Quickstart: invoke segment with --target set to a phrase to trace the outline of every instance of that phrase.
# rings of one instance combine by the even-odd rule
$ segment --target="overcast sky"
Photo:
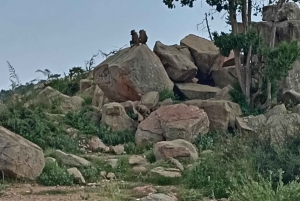
[[[162,2],[162,0],[0,0],[0,89],[8,89],[10,84],[9,77],[9,73],[6,61],[9,61],[19,75],[23,84],[35,78],[44,78],[42,74],[34,72],[38,69],[48,69],[53,73],[68,73],[69,69],[75,66],[80,66],[84,67],[84,62],[99,50],[105,52],[109,52],[124,45],[129,45],[131,28],[137,30],[146,29],[148,36],[148,45],[150,49],[153,49],[155,42],[159,40],[163,43],[168,45],[179,44],[180,40],[189,34],[194,34],[208,39],[208,34],[206,30],[202,30],[203,25],[200,25],[197,31],[197,24],[202,22],[205,12],[209,12],[211,8],[203,1],[198,0],[195,4],[194,8],[182,7],[178,4],[175,9],[169,9]],[[210,21],[212,31],[228,31],[229,29],[222,18],[222,14],[214,14],[214,21]],[[104,59],[100,56],[97,60],[97,65]],[[261,20],[260,15],[255,20]]]

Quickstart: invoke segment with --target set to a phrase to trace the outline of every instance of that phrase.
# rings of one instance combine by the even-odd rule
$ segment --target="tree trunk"
[[[277,16],[278,12],[278,11],[282,6],[285,1],[286,0],[280,0],[277,2],[275,18],[273,22],[272,23],[272,29],[270,37],[270,48],[274,48],[275,44],[276,34],[276,27],[278,20]],[[271,104],[272,99],[271,92],[271,82],[268,78],[267,80],[267,99],[265,103],[260,107],[263,109],[264,109],[268,108]]]
[[[240,51],[236,48],[233,49],[234,54],[235,66],[238,80],[243,93],[244,95],[245,93],[245,83],[243,77],[242,78],[241,68]],[[229,15],[230,20],[232,28],[232,33],[234,36],[237,35],[238,31],[237,27],[236,12],[236,7],[235,9],[236,4],[236,0],[232,0],[234,1],[229,1],[230,6]]]

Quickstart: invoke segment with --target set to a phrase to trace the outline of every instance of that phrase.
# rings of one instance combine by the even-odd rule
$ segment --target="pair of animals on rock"
[[[142,44],[146,44],[148,38],[145,29],[144,31],[143,29],[139,31],[139,36],[138,34],[135,30],[131,30],[132,41],[131,39],[130,43],[130,47],[132,47],[136,45],[139,45],[140,43]]]

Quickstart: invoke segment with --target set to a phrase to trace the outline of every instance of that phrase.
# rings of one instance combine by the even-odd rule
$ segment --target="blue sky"
[[[204,25],[200,25],[197,31],[197,24],[202,22],[204,18],[204,13],[212,9],[203,1],[198,0],[195,4],[194,8],[182,7],[178,4],[175,9],[169,9],[159,0],[39,0],[0,0],[0,89],[8,89],[10,84],[9,78],[9,74],[6,61],[11,63],[20,77],[23,84],[35,78],[44,78],[42,74],[34,72],[38,69],[48,69],[53,73],[67,73],[70,68],[76,66],[84,66],[84,62],[99,50],[105,52],[109,52],[124,45],[129,45],[131,28],[137,30],[146,29],[148,36],[148,45],[150,49],[153,49],[155,42],[159,40],[163,43],[168,45],[179,44],[180,40],[189,34],[194,34],[208,39],[208,33],[202,29]],[[225,23],[222,14],[214,14],[214,20],[210,22],[212,31],[228,31],[229,27]],[[97,65],[104,59],[100,56],[97,60]],[[255,21],[261,20],[261,16],[258,16]]]

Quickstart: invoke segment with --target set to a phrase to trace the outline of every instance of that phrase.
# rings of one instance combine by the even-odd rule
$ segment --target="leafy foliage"
[[[220,35],[216,32],[212,33],[214,40],[215,45],[220,48],[220,53],[224,56],[228,57],[230,53],[231,50],[236,48],[240,51],[247,51],[247,50],[251,44],[253,50],[252,53],[255,54],[258,52],[259,45],[263,42],[262,41],[258,34],[256,30],[250,28],[246,34],[242,33],[236,35],[230,34],[232,33],[227,34],[223,32],[222,31]]]
[[[291,70],[293,62],[300,56],[300,50],[297,41],[288,42],[284,41],[277,45],[279,46],[274,48],[264,47],[262,51],[262,55],[264,56],[265,60],[264,73],[268,79],[269,78],[272,81],[278,81],[287,76],[288,75],[288,71]]]
[[[281,181],[283,172],[278,170],[278,175],[279,177],[276,189],[273,188],[272,185],[275,181],[272,181],[272,172],[270,172],[270,177],[266,180],[262,175],[258,174],[258,179],[254,179],[248,175],[238,174],[237,178],[232,178],[233,188],[229,190],[230,196],[230,200],[235,201],[241,201],[239,200],[248,201],[262,201],[260,200],[269,201],[298,201],[300,198],[300,186],[298,182],[294,181],[286,185]]]
[[[68,173],[66,168],[59,167],[56,163],[46,163],[45,168],[44,166],[43,172],[38,178],[38,182],[46,186],[68,185],[73,185],[74,183],[74,176],[70,175]]]
[[[237,83],[236,82],[233,86],[233,91],[232,89],[229,93],[231,97],[233,102],[237,103],[240,106],[243,116],[256,115],[262,114],[264,111],[264,110],[257,108],[253,108],[248,104],[246,100],[246,96],[243,94],[239,84]]]
[[[38,145],[43,149],[52,148],[59,149],[70,152],[75,152],[77,149],[78,142],[67,135],[67,134],[62,127],[62,125],[58,125],[53,122],[49,120],[41,108],[37,107],[32,110],[22,107],[18,108],[8,108],[0,113],[0,125],[10,130],[11,131],[20,135],[26,139]]]

